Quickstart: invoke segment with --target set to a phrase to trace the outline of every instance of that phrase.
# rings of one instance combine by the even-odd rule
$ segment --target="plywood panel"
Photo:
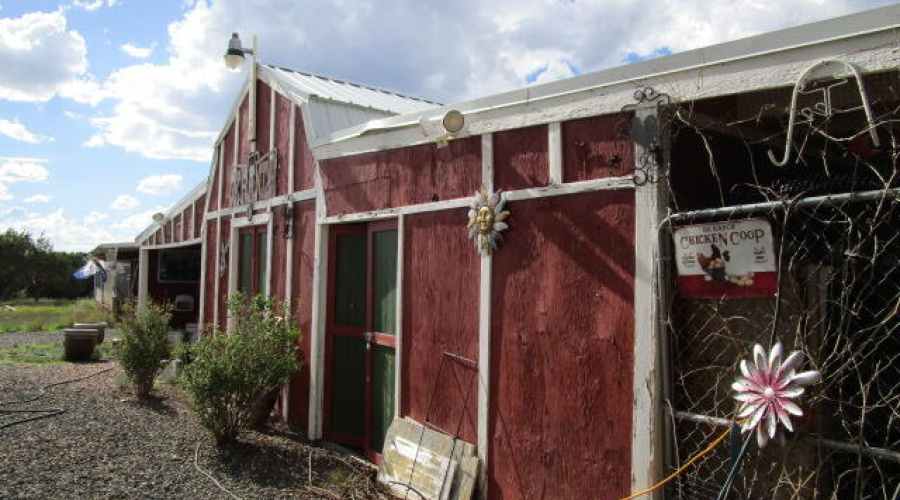
[[[289,163],[290,153],[289,149],[290,145],[290,122],[291,102],[281,94],[276,93],[273,109],[275,113],[275,147],[277,151],[277,162],[278,166],[276,191],[278,195],[283,195],[294,191],[293,187],[288,185],[289,172],[292,167]]]
[[[494,183],[495,187],[504,191],[547,186],[549,182],[548,143],[547,125],[538,126],[506,131],[493,134],[494,168],[495,176]]]
[[[300,346],[303,369],[291,381],[289,403],[289,419],[292,424],[305,427],[308,421],[309,384],[310,379],[309,362],[312,309],[313,279],[315,248],[315,201],[295,203],[294,236],[291,242],[294,246],[293,255],[292,304],[302,335]]]
[[[445,149],[429,144],[325,161],[321,163],[329,215],[345,214],[470,196],[481,183],[481,145],[480,136],[453,141]]]
[[[404,220],[404,251],[401,413],[423,423],[428,419],[431,423],[454,433],[458,427],[462,439],[471,443],[476,442],[477,406],[477,382],[474,369],[442,356],[446,351],[477,361],[478,343],[479,257],[466,235],[466,209],[408,215]]]
[[[489,486],[490,498],[582,500],[586,498],[621,498],[630,488],[633,355],[634,198],[632,190],[573,195],[512,203],[507,243],[493,258],[491,329],[491,352]]]
[[[633,148],[630,136],[630,114],[619,120],[622,115],[614,114],[562,122],[563,162],[563,174],[564,182],[571,182],[626,175],[633,166]]]

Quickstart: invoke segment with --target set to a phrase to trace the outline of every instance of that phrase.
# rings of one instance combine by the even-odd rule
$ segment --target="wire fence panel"
[[[823,377],[802,396],[801,406],[805,415],[794,422],[794,432],[779,431],[780,437],[761,449],[753,444],[731,489],[729,499],[803,499],[900,500],[900,232],[900,201],[896,180],[898,150],[893,128],[897,118],[893,85],[873,92],[882,142],[878,155],[858,152],[850,146],[870,128],[858,118],[807,125],[793,141],[801,151],[795,166],[779,170],[763,166],[776,126],[767,126],[761,112],[753,117],[756,134],[733,134],[738,118],[714,124],[707,109],[703,128],[688,116],[697,109],[675,111],[673,172],[679,167],[678,158],[696,158],[685,152],[706,150],[716,200],[670,215],[668,232],[690,223],[765,218],[772,226],[778,285],[775,297],[702,299],[683,297],[673,289],[667,302],[671,373],[668,415],[670,434],[668,467],[671,472],[701,451],[736,420],[737,405],[730,385],[740,373],[739,360],[750,358],[754,343],[769,347],[780,340],[787,351],[802,350],[808,355],[803,368],[819,370]],[[675,479],[666,490],[669,499],[717,499],[743,437],[738,434]],[[687,133],[699,146],[692,150],[677,144]],[[784,96],[768,96],[770,109],[779,109]],[[739,179],[734,164],[754,172]],[[851,130],[846,139],[836,139],[838,129]],[[750,190],[760,194],[756,197],[742,195]],[[803,148],[816,154],[804,157]]]

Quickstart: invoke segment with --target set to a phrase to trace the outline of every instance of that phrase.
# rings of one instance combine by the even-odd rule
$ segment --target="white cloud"
[[[168,26],[167,60],[158,64],[140,63],[118,69],[102,84],[102,96],[114,102],[111,111],[90,121],[96,132],[85,145],[117,147],[151,158],[208,161],[212,145],[247,73],[227,73],[220,58],[231,32],[238,29],[247,45],[251,33],[258,33],[262,61],[448,102],[477,97],[523,86],[532,78],[537,84],[620,64],[631,54],[653,54],[662,49],[680,51],[885,4],[886,0],[793,0],[780,3],[682,0],[653,4],[652,29],[634,29],[647,24],[647,5],[629,0],[579,0],[575,2],[540,0],[462,0],[451,2],[409,2],[397,0],[323,0],[319,2],[268,0],[262,9],[258,3],[235,0],[191,0],[182,18]]]
[[[128,216],[110,225],[111,228],[121,230],[127,232],[131,235],[129,239],[134,239],[138,234],[149,226],[152,222],[152,216],[156,213],[160,212],[164,213],[168,211],[169,207],[163,206],[157,206],[156,208],[142,212],[136,213]]]
[[[5,135],[16,140],[31,143],[52,142],[51,138],[40,136],[30,131],[16,119],[12,121],[0,118],[0,134]]]
[[[80,102],[88,102],[86,93],[78,90],[86,84],[80,83],[85,79],[88,65],[85,39],[76,31],[67,29],[67,21],[62,11],[28,13],[18,18],[0,18],[0,68],[0,99],[16,101],[45,102],[60,93]]]
[[[156,195],[165,195],[181,189],[182,181],[182,176],[178,174],[169,174],[165,175],[155,175],[146,177],[139,182],[136,189],[140,192]]]
[[[8,188],[4,183],[0,183],[0,201],[6,201],[14,199],[14,196],[12,195],[8,192]]]
[[[125,194],[117,196],[113,202],[110,206],[111,209],[120,211],[125,210],[130,210],[137,207],[141,204],[138,199],[132,196]]]
[[[153,52],[156,46],[156,43],[151,44],[149,47],[139,47],[133,44],[128,43],[120,46],[120,49],[127,54],[133,57],[143,59],[149,57]]]
[[[75,0],[72,5],[72,7],[82,8],[87,11],[92,12],[98,10],[104,6],[111,7],[117,4],[119,0],[99,0],[91,1],[79,0]]]
[[[47,203],[51,201],[53,197],[50,195],[41,194],[37,194],[25,198],[22,200],[26,203]]]
[[[99,222],[108,218],[108,214],[100,212],[91,211],[88,216],[83,218],[83,222],[87,225]]]
[[[15,182],[41,182],[46,181],[49,177],[49,171],[42,165],[47,161],[43,159],[32,158],[0,157],[0,182],[10,183]]]
[[[45,214],[30,212],[21,207],[14,207],[0,213],[0,230],[11,228],[17,230],[23,230],[35,235],[43,235],[49,239],[56,250],[69,251],[88,251],[101,242],[116,241],[118,235],[95,223],[88,223],[71,219],[66,216],[62,207]]]

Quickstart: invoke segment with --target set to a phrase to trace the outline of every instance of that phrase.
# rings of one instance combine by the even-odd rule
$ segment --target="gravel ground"
[[[277,423],[261,432],[245,432],[237,443],[220,449],[189,414],[179,389],[166,386],[155,391],[156,397],[149,402],[138,402],[121,384],[120,370],[111,362],[47,365],[0,364],[0,403],[25,399],[40,393],[41,386],[88,375],[108,368],[112,370],[87,379],[46,389],[46,396],[26,404],[0,404],[0,499],[229,499],[347,498],[372,499],[385,496],[374,489],[374,471],[358,459],[312,445],[283,425]],[[63,414],[2,428],[6,424],[34,414],[5,413],[1,410],[63,408]],[[235,495],[228,494],[197,469],[197,465]]]

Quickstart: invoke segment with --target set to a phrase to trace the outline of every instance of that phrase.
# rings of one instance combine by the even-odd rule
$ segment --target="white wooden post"
[[[661,408],[660,353],[660,335],[665,335],[664,325],[660,324],[657,276],[659,272],[659,244],[657,227],[663,217],[666,206],[666,179],[661,165],[656,173],[660,182],[651,182],[635,187],[635,269],[634,302],[635,321],[634,342],[633,407],[631,477],[631,490],[636,493],[653,485],[662,477],[663,437],[663,422]],[[657,110],[655,102],[648,106],[640,107],[635,111],[635,120],[640,121],[656,118]],[[649,146],[647,137],[633,137],[634,158],[639,159]],[[657,492],[653,498],[661,498],[661,492]]]
[[[490,377],[491,308],[492,254],[482,254],[480,263],[479,325],[478,376],[477,449],[480,460],[479,488],[481,492],[481,498],[487,498],[487,476],[489,453],[489,411],[490,399],[489,395]],[[482,184],[487,192],[493,192],[494,169],[493,160],[493,143],[491,134],[483,134],[482,139]]]

